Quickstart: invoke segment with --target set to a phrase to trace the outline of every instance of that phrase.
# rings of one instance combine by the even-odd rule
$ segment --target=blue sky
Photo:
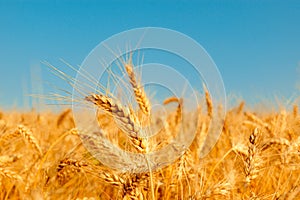
[[[0,1],[0,107],[8,109],[28,107],[29,103],[28,97],[23,97],[24,93],[46,92],[48,86],[32,79],[50,80],[52,75],[42,66],[41,61],[47,61],[59,67],[64,65],[58,60],[62,58],[73,65],[80,65],[83,60],[95,46],[112,35],[129,29],[148,26],[163,27],[179,31],[193,38],[205,48],[217,65],[222,75],[227,93],[232,93],[243,97],[250,102],[264,98],[275,99],[275,96],[289,98],[298,93],[297,86],[300,81],[300,3],[296,1],[146,1],[126,1],[111,1],[107,2],[89,1]],[[63,83],[57,82],[57,87],[64,87]],[[42,68],[40,72],[36,69]]]

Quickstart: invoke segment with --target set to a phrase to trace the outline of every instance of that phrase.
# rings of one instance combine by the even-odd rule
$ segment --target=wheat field
[[[198,121],[196,129],[196,135],[190,147],[185,151],[183,155],[170,165],[152,170],[146,156],[148,152],[165,145],[183,123],[179,120],[192,114],[183,112],[184,99],[171,97],[164,101],[164,105],[173,104],[177,106],[169,112],[166,122],[167,127],[163,127],[161,131],[165,137],[160,136],[151,141],[140,136],[141,128],[152,122],[153,128],[161,122],[153,119],[158,116],[151,112],[151,102],[136,77],[131,62],[123,64],[125,69],[139,109],[135,111],[132,107],[123,105],[115,98],[107,94],[87,94],[83,101],[90,106],[95,106],[99,111],[98,120],[109,140],[124,149],[145,155],[145,162],[150,170],[140,173],[126,172],[113,169],[103,164],[88,151],[83,144],[81,135],[76,126],[71,109],[65,109],[59,113],[49,112],[32,112],[4,111],[0,112],[0,199],[72,199],[76,200],[109,199],[133,200],[152,199],[163,199],[167,200],[180,199],[194,200],[199,199],[300,199],[300,118],[297,104],[290,110],[282,108],[278,111],[250,110],[245,102],[241,101],[239,105],[227,111],[221,136],[214,147],[207,156],[200,158],[199,153],[209,128],[213,110],[219,108],[212,104],[208,90],[202,96],[204,104],[197,111]],[[101,147],[94,145],[95,151],[101,154]],[[93,138],[84,138],[90,139],[93,146]]]

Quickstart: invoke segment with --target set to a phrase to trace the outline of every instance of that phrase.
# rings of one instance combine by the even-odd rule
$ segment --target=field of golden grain
[[[282,108],[278,111],[268,112],[248,109],[243,101],[227,112],[222,133],[217,143],[209,154],[202,158],[198,158],[203,143],[203,139],[207,134],[212,115],[213,110],[218,108],[212,104],[208,90],[203,96],[205,108],[201,108],[197,111],[198,119],[194,141],[189,148],[181,157],[171,164],[165,167],[140,173],[127,172],[111,169],[97,160],[84,146],[78,130],[75,125],[71,109],[66,109],[60,113],[31,111],[24,113],[13,111],[0,113],[0,199],[104,199],[162,199],[166,200],[185,199],[300,199],[300,118],[297,104],[290,110]],[[167,138],[157,138],[153,140],[147,140],[139,135],[140,127],[148,123],[159,123],[159,121],[149,120],[151,105],[144,90],[139,85],[131,66],[125,64],[125,68],[140,111],[135,111],[130,107],[126,107],[122,105],[109,95],[99,94],[91,94],[86,96],[85,101],[99,109],[98,120],[108,138],[122,148],[145,155],[153,149],[164,145],[177,129],[181,122],[180,118],[187,118],[190,113],[183,113],[184,100],[173,97],[165,100],[164,105],[171,104],[177,105],[169,114],[167,121],[168,126],[161,130]],[[87,135],[84,139],[89,139],[97,152],[101,155],[101,149]]]
[[[171,165],[153,172],[153,185],[155,199],[296,199],[300,197],[300,158],[299,140],[300,122],[297,107],[291,112],[284,110],[278,113],[266,113],[262,114],[243,110],[243,102],[241,104],[227,113],[225,124],[221,137],[216,145],[209,155],[202,159],[198,159],[198,135],[189,150],[181,158]],[[137,174],[125,173],[119,173],[102,165],[85,150],[76,131],[70,110],[66,110],[59,114],[30,112],[26,113],[14,112],[0,112],[0,180],[1,194],[0,199],[151,199],[150,177],[148,173]],[[200,128],[199,134],[204,131],[206,126],[204,120]]]

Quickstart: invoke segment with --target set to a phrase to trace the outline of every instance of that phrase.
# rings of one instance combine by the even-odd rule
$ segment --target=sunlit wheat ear
[[[22,177],[15,172],[8,169],[7,169],[0,167],[0,178],[1,176],[7,178],[8,178],[12,180],[23,181]]]
[[[61,185],[62,184],[63,184],[73,177],[76,173],[79,173],[84,171],[84,167],[88,166],[87,165],[86,163],[76,160],[67,158],[61,161],[60,162],[57,168],[57,178]]]
[[[149,179],[149,175],[147,174],[131,174],[126,178],[126,182],[123,186],[123,200],[126,199],[132,199],[145,200],[150,198],[147,198],[147,194],[145,190],[147,190],[147,183]]]
[[[202,195],[200,199],[228,199],[230,196],[230,192],[232,189],[232,185],[231,187],[230,183],[225,180],[221,180],[221,181],[215,184],[206,190],[204,194]]]
[[[139,106],[139,107],[144,114],[149,115],[151,110],[151,105],[149,100],[143,88],[140,83],[137,82],[136,77],[134,71],[132,60],[132,56],[131,54],[129,59],[125,64],[124,62],[124,67],[126,71],[129,78],[130,83],[132,87],[133,91],[135,95],[135,98]]]
[[[94,94],[85,97],[85,101],[91,102],[95,105],[100,109],[113,116],[114,118],[120,126],[120,127],[128,136],[133,147],[140,153],[145,154],[145,159],[149,168],[151,182],[150,180],[152,200],[154,200],[154,188],[153,184],[151,168],[150,169],[149,161],[146,155],[149,149],[148,139],[142,138],[140,136],[142,129],[140,129],[140,125],[136,118],[129,108],[123,106],[116,100],[106,96],[99,94]],[[132,194],[137,195],[141,194],[137,191]],[[137,186],[134,191],[138,189]]]
[[[135,121],[136,118],[134,117],[129,108],[126,107],[121,105],[118,101],[103,95],[93,94],[84,98],[86,99],[84,100],[91,102],[95,105],[100,109],[113,116],[117,123],[123,131],[127,134],[128,134],[130,140],[133,146],[140,152],[145,153],[147,150],[147,140],[140,137],[141,129],[138,121]]]
[[[260,168],[262,164],[261,161],[262,163],[259,153],[260,155],[260,151],[258,148],[259,136],[260,138],[261,133],[259,129],[257,128],[255,128],[253,132],[251,134],[249,138],[248,152],[247,156],[245,160],[245,169],[244,167],[245,175],[245,181],[248,186],[249,188],[250,186],[250,194],[251,196],[255,196],[254,189],[253,181],[256,179],[259,173]]]
[[[58,127],[64,122],[67,117],[71,112],[72,110],[71,109],[67,109],[61,113],[57,119],[57,124],[56,122],[57,126]]]
[[[204,84],[203,86],[205,94],[206,103],[207,109],[207,114],[210,119],[213,117],[213,103],[210,95],[208,90]]]
[[[174,102],[178,103],[177,109],[176,110],[175,119],[173,123],[171,123],[175,126],[179,124],[180,124],[180,123],[182,116],[183,103],[183,99],[181,98],[174,97],[170,97],[170,98],[165,99],[163,103],[165,105],[169,104],[170,103]]]
[[[107,183],[113,186],[119,187],[121,191],[120,192],[121,197],[117,198],[120,199],[144,199],[144,194],[143,196],[139,196],[144,188],[148,187],[147,186],[146,182],[147,182],[149,177],[145,174],[119,174],[113,171],[103,170],[97,176],[102,179]]]
[[[241,114],[243,111],[245,106],[245,102],[243,100],[239,105],[237,109],[237,114]]]
[[[0,167],[2,166],[6,166],[18,160],[20,157],[19,155],[10,156],[8,155],[2,155],[4,156],[0,156]]]
[[[298,115],[298,107],[299,106],[295,105],[293,107],[293,115],[295,119]]]
[[[263,127],[267,129],[271,134],[272,132],[271,128],[269,124],[265,122],[254,114],[249,112],[245,112],[245,116],[251,121],[249,122],[253,122],[257,125],[261,127]],[[248,121],[244,122],[247,123],[247,122]]]
[[[288,147],[291,145],[289,141],[290,140],[288,140],[284,138],[272,138],[272,139],[265,143],[262,147],[262,151],[269,149],[270,147],[278,145],[279,147],[283,146]]]
[[[42,152],[40,145],[39,145],[37,140],[34,136],[31,130],[26,127],[22,125],[19,125],[18,128],[18,133],[20,133],[24,138],[25,139],[29,142],[32,147],[38,152],[39,156],[42,156],[43,153]]]
[[[112,185],[117,186],[121,186],[126,184],[126,180],[124,180],[124,178],[115,173],[112,173],[104,171],[99,174],[100,178],[104,180],[106,182]]]
[[[14,139],[20,135],[18,131],[13,131],[15,132],[10,132],[3,135],[1,135],[0,140],[1,141],[8,142],[10,140]]]

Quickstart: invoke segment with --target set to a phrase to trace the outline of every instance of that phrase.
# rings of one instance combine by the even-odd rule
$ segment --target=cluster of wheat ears
[[[254,112],[246,109],[244,101],[227,112],[222,133],[217,143],[209,154],[203,158],[199,157],[204,138],[208,132],[213,111],[217,106],[213,104],[209,93],[206,89],[202,102],[206,102],[197,112],[198,117],[197,132],[193,142],[183,155],[168,166],[154,170],[138,173],[119,171],[102,164],[85,148],[73,118],[71,109],[67,109],[60,113],[46,112],[39,113],[34,111],[22,113],[16,111],[0,112],[0,199],[122,199],[228,199],[300,199],[300,118],[296,104],[291,112],[283,108],[278,112]],[[169,139],[174,136],[182,122],[182,117],[188,117],[189,113],[183,113],[184,99],[175,97],[171,97],[165,100],[164,104],[175,104],[176,108],[169,112],[165,123],[158,135],[165,135],[152,140],[140,136],[140,130],[149,123],[156,125],[163,122],[155,119],[155,113],[151,113],[151,103],[135,74],[132,62],[127,62],[123,65],[139,108],[137,112],[130,106],[122,105],[118,100],[107,94],[87,94],[84,99],[86,103],[97,107],[99,111],[98,116],[99,123],[110,140],[125,149],[146,155],[151,151],[167,144]]]

